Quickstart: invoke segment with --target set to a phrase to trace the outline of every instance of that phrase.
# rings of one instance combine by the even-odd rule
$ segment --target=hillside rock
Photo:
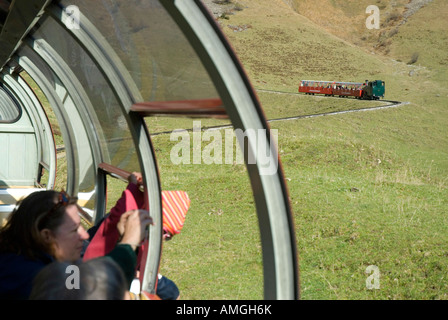
[[[406,10],[403,15],[405,20],[409,17],[414,14],[424,6],[434,1],[432,0],[411,0],[409,4],[406,5]]]
[[[243,9],[243,5],[233,0],[201,0],[210,11],[215,18],[216,19],[221,18],[225,18],[229,15],[233,15],[236,11],[240,11]]]
[[[210,11],[216,19],[217,18],[218,18],[228,14],[232,7],[232,1],[206,0],[201,0]]]

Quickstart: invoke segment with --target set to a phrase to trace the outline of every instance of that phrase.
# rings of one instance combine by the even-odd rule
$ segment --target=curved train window
[[[85,50],[53,19],[46,19],[33,34],[34,39],[41,39],[54,49],[58,53],[65,64],[76,77],[80,84],[79,90],[83,89],[90,102],[89,107],[91,107],[90,113],[95,119],[95,126],[101,134],[98,138],[103,149],[102,151],[105,158],[106,162],[131,172],[133,168],[139,168],[137,156],[133,144],[129,143],[132,139],[125,119],[121,112],[118,100],[109,85],[107,80],[98,67]]]
[[[11,123],[15,122],[19,120],[21,114],[21,110],[19,104],[15,100],[6,90],[6,89],[0,86],[0,123]]]
[[[298,299],[299,293],[295,233],[287,188],[278,153],[258,98],[229,43],[201,1],[151,0],[55,0],[21,1],[14,1],[0,35],[0,71],[9,79],[21,69],[29,75],[46,97],[58,123],[65,151],[65,167],[58,167],[55,140],[47,139],[48,146],[40,149],[53,151],[46,160],[39,153],[39,132],[33,131],[33,150],[26,153],[36,157],[26,165],[39,169],[43,162],[49,162],[50,171],[56,178],[56,168],[66,184],[67,192],[78,196],[92,221],[98,222],[113,204],[110,194],[119,197],[124,186],[117,180],[117,188],[107,176],[124,179],[129,172],[140,171],[145,177],[144,200],[155,222],[149,229],[147,256],[143,261],[141,289],[151,294],[155,293],[161,258],[163,234],[163,210],[161,177],[155,153],[162,154],[160,165],[175,165],[162,139],[158,149],[153,147],[149,132],[156,128],[148,119],[169,116],[177,122],[177,118],[230,119],[234,129],[245,133],[244,142],[236,141],[244,155],[256,149],[253,159],[244,159],[247,177],[232,167],[219,166],[243,179],[250,179],[250,187],[229,176],[230,172],[219,171],[215,177],[228,179],[239,188],[232,191],[243,202],[230,204],[234,212],[247,212],[243,223],[260,229],[250,237],[254,254],[262,255],[263,271],[251,261],[237,264],[255,266],[249,280],[251,289],[264,286],[265,299]],[[41,107],[31,95],[31,90],[19,77],[17,89],[4,80],[5,90],[0,90],[0,120],[19,118],[24,108],[22,120]],[[201,173],[199,167],[184,167],[182,174],[195,175],[184,180],[187,190],[196,189],[193,196],[200,199],[199,206],[208,201],[206,191],[221,195],[218,189],[209,189],[208,182],[210,169]],[[177,169],[160,171],[161,175],[172,175],[164,186],[182,187]],[[223,268],[224,275],[209,276],[219,286],[221,280],[234,281]],[[245,258],[247,238],[241,238],[243,251],[228,254]],[[315,87],[328,84],[321,81],[305,81],[304,86]],[[204,229],[197,224],[190,234],[195,237]],[[44,138],[52,138],[51,127],[46,127]],[[206,262],[219,268],[214,258]],[[14,150],[6,152],[0,147],[13,160]],[[254,130],[258,132],[257,138],[248,133]],[[258,217],[259,224],[248,222]],[[0,124],[6,130],[14,126]],[[223,238],[218,236],[219,249]],[[232,243],[236,243],[233,236],[228,236]],[[222,182],[223,191],[229,185]],[[195,188],[197,182],[204,189]],[[264,275],[264,284],[258,276]],[[208,204],[213,207],[214,198]]]
[[[63,0],[60,4],[65,8],[71,5],[76,5],[84,16],[80,17],[81,22],[90,21],[102,21],[95,25],[122,61],[137,86],[144,101],[159,101],[218,98],[219,96],[207,71],[196,54],[193,48],[175,22],[162,6],[160,2],[155,0],[145,1],[126,1],[126,5],[117,1]]]

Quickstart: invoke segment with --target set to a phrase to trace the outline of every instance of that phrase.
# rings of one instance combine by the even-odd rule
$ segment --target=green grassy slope
[[[444,39],[441,30],[446,30],[446,21],[439,7],[447,4],[437,1],[421,10],[408,21],[391,40],[393,51],[403,62],[409,52],[426,48],[418,64],[410,66],[379,55],[373,55],[325,32],[299,15],[280,9],[266,8],[266,15],[250,16],[252,2],[247,2],[248,8],[243,12],[229,19],[229,23],[249,23],[254,27],[243,35],[227,32],[256,87],[281,88],[286,91],[294,91],[299,80],[305,78],[346,80],[379,78],[387,81],[387,98],[412,102],[408,105],[399,109],[273,124],[279,131],[279,143],[296,219],[301,271],[302,297],[306,299],[419,299],[446,298],[447,281],[443,279],[448,267],[445,257],[448,249],[446,234],[447,182],[448,166],[447,109],[446,68],[443,64],[447,43],[439,40]],[[381,289],[367,291],[365,268],[370,265],[377,265],[381,273]],[[311,102],[297,98],[297,109],[306,108]],[[270,102],[264,105],[267,110],[282,107]],[[267,20],[263,31],[258,32],[257,27]],[[262,40],[268,29],[273,35]],[[261,11],[263,0],[256,4]],[[274,36],[276,30],[280,30],[280,36]],[[259,54],[265,44],[265,54]],[[415,43],[416,34],[420,42]]]
[[[289,189],[297,231],[301,277],[301,293],[303,299],[446,299],[448,263],[446,257],[448,251],[446,210],[447,206],[448,140],[446,136],[448,91],[443,83],[446,79],[446,67],[430,58],[433,54],[443,61],[443,50],[447,44],[436,42],[446,23],[441,9],[442,1],[436,1],[414,14],[391,40],[390,47],[395,57],[372,54],[347,38],[342,40],[293,10],[281,1],[256,0],[240,0],[239,4],[245,9],[220,21],[225,33],[234,47],[255,88],[295,93],[300,79],[359,81],[366,79],[381,79],[386,81],[388,99],[411,102],[410,104],[396,109],[272,123],[271,127],[279,130],[279,148]],[[242,166],[194,166],[172,167],[166,155],[172,146],[166,137],[156,137],[154,142],[161,146],[158,153],[163,181],[167,188],[182,188],[189,191],[194,201],[183,233],[165,246],[162,268],[178,280],[184,298],[201,299],[256,299],[262,296],[261,262],[255,218],[247,179]],[[314,113],[339,107],[353,108],[358,101],[274,94],[258,92],[268,118]],[[427,49],[416,65],[406,65],[405,57],[416,48],[408,42],[423,29],[429,30],[418,45]],[[366,268],[374,264],[380,269],[380,290],[368,290]],[[340,9],[346,13],[353,9],[347,7]],[[235,32],[235,26],[241,26],[243,31]],[[365,16],[363,11],[350,16]],[[432,42],[438,43],[433,50]]]

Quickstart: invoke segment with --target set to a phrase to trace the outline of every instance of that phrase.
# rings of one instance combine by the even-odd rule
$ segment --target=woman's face
[[[83,246],[83,240],[88,240],[89,235],[81,224],[81,221],[76,204],[67,206],[65,216],[61,225],[53,232],[55,256],[56,260],[61,261],[75,261],[79,259]]]

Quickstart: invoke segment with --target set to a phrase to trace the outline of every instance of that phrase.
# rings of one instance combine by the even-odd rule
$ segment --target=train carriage
[[[333,88],[333,91],[332,95],[334,96],[347,97],[353,97],[358,98],[362,97],[362,89],[363,85],[362,83],[344,82],[336,82]]]
[[[385,91],[385,82],[381,80],[370,81],[366,80],[364,83],[350,82],[346,82],[306,80],[301,80],[299,87],[298,92],[312,95],[317,94],[324,94],[325,96],[354,97],[360,99],[372,99],[376,100],[384,97]]]
[[[308,94],[319,94],[332,95],[332,88],[333,82],[325,81],[301,80],[301,84],[299,87],[299,92],[300,92]]]

